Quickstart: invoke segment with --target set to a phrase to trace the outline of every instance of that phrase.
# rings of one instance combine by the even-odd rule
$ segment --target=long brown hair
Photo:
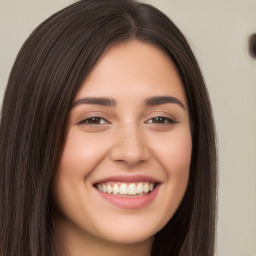
[[[31,35],[24,44],[18,55],[10,75],[2,106],[0,131],[0,256],[50,256],[57,255],[52,229],[52,211],[51,186],[62,152],[70,106],[79,88],[98,60],[107,49],[115,44],[135,39],[155,45],[163,50],[172,60],[176,66],[182,79],[188,102],[190,114],[193,146],[189,183],[186,193],[180,206],[173,217],[163,229],[156,234],[152,250],[152,256],[214,256],[216,188],[216,151],[214,125],[209,97],[197,62],[184,36],[168,17],[152,6],[129,0],[82,0],[56,13],[40,25]]]

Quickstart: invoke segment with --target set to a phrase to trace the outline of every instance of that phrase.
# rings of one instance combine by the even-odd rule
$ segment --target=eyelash
[[[92,116],[94,117],[87,118],[79,122],[79,124],[92,125],[92,126],[105,124],[109,124],[110,122],[104,118],[99,116]],[[90,121],[95,122],[95,121],[98,122],[100,120],[105,120],[104,121],[104,123],[101,123],[102,122],[98,123],[89,123]]]
[[[94,126],[106,124],[110,124],[110,122],[106,119],[102,117],[98,116],[92,116],[94,117],[87,118],[78,123],[80,124],[89,125],[90,125]],[[160,125],[168,125],[178,123],[175,120],[164,116],[158,116],[147,120],[146,123],[148,123]],[[103,123],[102,121],[103,119]],[[91,122],[93,123],[90,123]]]
[[[148,123],[157,124],[161,124],[163,125],[174,124],[178,122],[173,119],[163,116],[156,116],[158,117],[154,117],[146,121]],[[158,122],[156,122],[152,121],[154,120]]]

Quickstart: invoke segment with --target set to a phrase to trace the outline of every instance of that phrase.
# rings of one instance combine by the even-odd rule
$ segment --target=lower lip
[[[153,202],[157,195],[159,190],[159,184],[154,190],[147,194],[141,195],[143,196],[133,197],[125,197],[117,196],[113,194],[109,194],[101,191],[96,188],[95,188],[102,198],[117,206],[121,208],[130,209],[139,209],[145,207],[151,203]]]

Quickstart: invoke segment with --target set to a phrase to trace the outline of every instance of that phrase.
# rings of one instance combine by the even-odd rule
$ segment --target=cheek
[[[60,209],[66,209],[70,208],[70,204],[74,205],[73,209],[78,208],[79,204],[85,200],[84,198],[81,198],[81,190],[86,189],[88,185],[85,181],[90,174],[105,155],[106,150],[101,145],[98,140],[95,142],[93,136],[85,136],[80,132],[74,129],[71,129],[68,134],[66,140],[59,167],[57,172],[55,178],[53,186],[53,195],[55,202]]]
[[[189,177],[190,165],[191,161],[192,143],[190,132],[182,133],[181,132],[181,136],[177,136],[173,138],[172,143],[169,147],[169,150],[166,150],[165,161],[165,168],[167,176],[167,179],[171,189],[176,189],[178,201],[181,201],[187,187]]]
[[[191,135],[189,130],[176,130],[178,131],[171,134],[166,134],[166,138],[162,138],[161,146],[155,147],[154,149],[155,156],[161,164],[164,170],[165,174],[165,179],[166,181],[163,187],[163,193],[165,196],[165,200],[162,206],[163,219],[163,224],[166,224],[174,214],[181,202],[186,190],[189,178],[189,174],[191,158],[192,146],[192,142]]]
[[[106,150],[102,144],[99,138],[95,138],[95,136],[84,136],[82,131],[75,131],[71,129],[68,135],[62,156],[59,169],[62,174],[68,175],[73,177],[77,176],[83,179],[90,174],[90,173],[94,168],[101,160],[105,155]]]
[[[190,130],[186,128],[177,130],[172,133],[163,135],[160,140],[152,142],[152,150],[158,160],[162,165],[166,173],[167,179],[171,178],[173,179],[181,177],[181,179],[183,175],[187,176],[189,171],[191,159],[192,145],[192,140]]]

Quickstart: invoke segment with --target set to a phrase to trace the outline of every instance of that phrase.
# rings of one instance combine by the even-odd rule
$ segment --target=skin
[[[155,234],[170,220],[178,207],[184,195],[188,183],[192,144],[189,120],[189,112],[182,83],[174,64],[164,52],[152,45],[135,40],[112,47],[104,55],[94,68],[81,87],[77,94],[70,112],[68,132],[60,164],[53,187],[53,193],[56,206],[56,214],[54,218],[55,228],[55,235],[62,246],[62,255],[81,256],[109,255],[113,256],[138,255],[149,256]],[[158,193],[151,203],[138,209],[126,209],[117,206],[101,197],[94,186],[96,182],[110,176],[121,175],[131,176],[136,174],[151,176],[160,182]],[[181,104],[171,102],[149,106],[144,103],[147,98],[159,96],[170,96],[176,98]],[[87,97],[101,97],[115,99],[115,106],[106,106],[98,104],[90,104],[80,101]],[[95,120],[89,119],[96,116],[101,117]]]

